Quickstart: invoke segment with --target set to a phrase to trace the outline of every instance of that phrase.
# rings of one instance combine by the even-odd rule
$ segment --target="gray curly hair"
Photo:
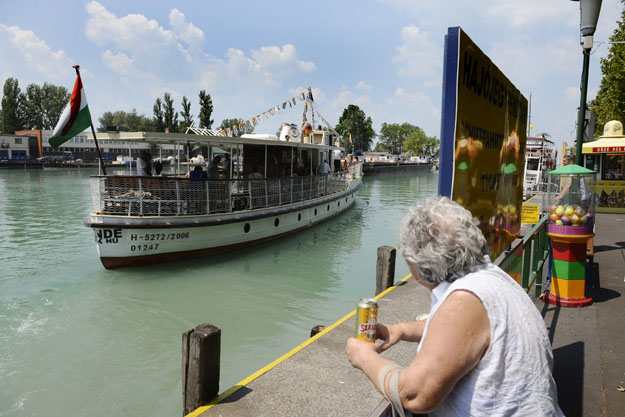
[[[417,268],[421,278],[431,284],[454,281],[458,278],[477,270],[483,265],[489,263],[489,251],[486,240],[474,221],[471,213],[463,207],[446,197],[437,196],[421,200],[415,205],[409,208],[402,221],[400,231],[400,252],[407,262]]]

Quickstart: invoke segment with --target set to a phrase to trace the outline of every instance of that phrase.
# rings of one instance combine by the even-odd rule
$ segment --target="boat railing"
[[[284,177],[263,179],[224,179],[214,180],[173,177],[153,177],[118,175],[112,176],[92,176],[92,193],[95,212],[108,215],[137,216],[176,216],[214,214],[258,209],[295,203],[341,192],[347,189],[351,180],[362,176],[362,164],[354,164],[345,172],[325,175]]]
[[[524,197],[526,200],[536,195],[541,194],[552,193],[556,193],[560,190],[558,184],[545,182],[538,182],[538,183],[526,186],[524,190]]]

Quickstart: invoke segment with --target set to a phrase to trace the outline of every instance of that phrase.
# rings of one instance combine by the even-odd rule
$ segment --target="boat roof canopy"
[[[297,142],[290,142],[273,139],[266,139],[235,137],[216,136],[176,133],[150,132],[107,132],[97,134],[98,140],[159,144],[187,144],[199,146],[219,146],[225,148],[236,145],[257,145],[280,146],[324,150],[328,150],[341,149],[343,148],[320,144]],[[88,139],[93,139],[93,134],[87,134]]]

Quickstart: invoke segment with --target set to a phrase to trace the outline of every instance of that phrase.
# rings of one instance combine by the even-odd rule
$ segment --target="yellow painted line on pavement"
[[[239,382],[215,398],[205,406],[199,407],[192,412],[184,417],[196,417],[208,410],[220,402],[248,384],[287,359],[291,357],[324,335],[328,333],[355,315],[355,309],[333,324],[327,327],[322,331],[315,335],[264,367]],[[398,286],[392,286],[374,297],[376,300],[382,297]],[[410,273],[399,282],[405,282],[411,277]]]

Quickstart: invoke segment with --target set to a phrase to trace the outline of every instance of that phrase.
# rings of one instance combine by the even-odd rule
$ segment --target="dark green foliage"
[[[16,131],[24,129],[24,114],[23,93],[22,95],[18,84],[18,80],[13,78],[9,78],[4,82],[3,97],[1,102],[0,117],[0,131],[3,133],[8,133],[12,134]]]
[[[164,93],[163,100],[163,110],[164,128],[169,130],[170,133],[178,133],[178,112],[174,110],[173,100],[169,93]]]
[[[618,120],[625,123],[625,42],[625,9],[624,9],[618,22],[618,25],[610,38],[611,46],[607,56],[601,59],[601,67],[603,75],[597,97],[590,104],[591,109],[595,112],[596,119],[595,126],[595,136],[599,136],[603,131],[604,124],[612,120]]]
[[[367,117],[364,112],[356,105],[350,104],[343,112],[335,129],[338,133],[342,135],[344,140],[343,146],[350,148],[348,140],[351,133],[352,141],[351,147],[355,150],[368,151],[371,147],[372,142],[376,135],[375,131],[372,127],[372,122],[371,117]]]
[[[153,120],[142,114],[137,113],[136,109],[134,109],[130,112],[118,111],[114,112],[106,111],[99,119],[100,125],[98,129],[99,132],[105,132],[108,125],[109,126],[117,126],[122,128],[127,131],[140,131],[147,132],[154,131]]]
[[[153,124],[155,132],[164,132],[165,128],[164,115],[163,113],[162,102],[160,98],[157,98],[153,107]]]
[[[236,125],[239,130],[238,135],[239,136],[243,134],[249,134],[254,132],[254,126],[246,124],[244,119],[238,118],[231,119],[224,119],[218,129],[222,129],[226,130],[228,128],[232,129]],[[241,129],[238,127],[242,122],[243,126]]]
[[[191,113],[191,102],[183,95],[182,102],[182,106],[183,110],[180,113],[182,119],[179,124],[179,131],[185,134],[187,127],[191,126],[193,117]]]
[[[213,110],[213,105],[211,96],[204,91],[206,90],[202,90],[199,94],[200,106],[199,123],[199,127],[211,129],[214,121],[211,117]]]

